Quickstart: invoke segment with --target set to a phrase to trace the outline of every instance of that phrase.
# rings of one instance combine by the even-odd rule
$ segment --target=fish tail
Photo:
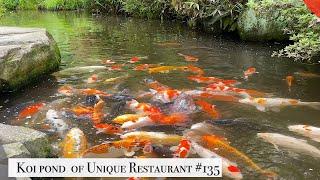
[[[274,172],[267,170],[262,170],[261,174],[264,176],[268,177],[268,179],[276,179],[278,175],[279,174],[277,174]]]
[[[320,110],[320,102],[300,102],[299,105],[306,106],[308,106],[316,110]]]

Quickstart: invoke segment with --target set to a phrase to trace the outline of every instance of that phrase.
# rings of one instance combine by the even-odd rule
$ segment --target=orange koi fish
[[[239,160],[240,160],[244,163],[245,163],[253,169],[257,171],[262,174],[269,176],[276,176],[276,174],[275,173],[270,171],[264,170],[256,164],[247,156],[235,148],[231,146],[225,141],[221,138],[218,137],[214,135],[205,135],[201,137],[203,143],[211,150],[217,152],[217,154],[221,154],[221,156],[226,157],[226,156],[232,158],[230,157],[234,157]]]
[[[81,106],[77,106],[73,108],[72,107],[72,111],[75,115],[79,116],[84,115],[92,115],[94,110],[92,107],[85,107]]]
[[[142,64],[135,66],[135,68],[133,68],[133,70],[138,71],[143,71],[147,70],[152,67],[153,67],[157,66],[153,64]]]
[[[82,94],[87,96],[92,95],[106,96],[110,96],[110,94],[108,94],[102,91],[96,89],[92,89],[88,88],[89,89],[84,89],[80,90]]]
[[[204,83],[208,84],[217,83],[221,83],[226,85],[233,86],[237,84],[239,84],[239,82],[235,80],[226,80],[214,77],[210,77],[198,76],[189,76],[188,79],[194,81],[198,83]]]
[[[189,55],[185,55],[181,53],[178,53],[178,55],[184,57],[184,59],[188,62],[196,62],[200,59],[199,58]]]
[[[94,124],[94,129],[95,127],[98,131],[97,130],[97,134],[99,133],[112,134],[110,135],[115,134],[119,134],[123,133],[123,131],[120,127],[109,124],[96,124],[95,126]]]
[[[141,117],[143,117],[143,115],[139,114],[124,114],[126,115],[121,115],[117,117],[112,120],[113,123],[122,124],[126,122],[132,121],[130,122],[135,122]]]
[[[190,95],[195,98],[204,98],[213,100],[217,101],[230,102],[239,102],[239,98],[236,97],[229,94],[230,93],[222,92],[213,92],[207,91],[193,90],[191,91],[185,91],[186,94]]]
[[[158,91],[151,89],[150,90],[154,96],[153,97],[154,100],[159,101],[163,103],[169,103],[174,101],[181,93],[181,91],[176,90],[172,89],[166,90]]]
[[[165,85],[160,83],[160,82],[152,80],[147,80],[147,86],[151,89],[153,89],[157,91],[163,91],[173,89]]]
[[[123,64],[115,64],[117,65],[112,65],[112,66],[108,68],[108,70],[113,71],[121,71],[123,66],[125,65]]]
[[[133,99],[134,100],[128,101],[127,100],[127,104],[130,110],[137,112],[135,113],[146,114],[158,114],[162,111],[157,107],[150,105],[152,104],[144,103],[140,103],[137,101]]]
[[[68,85],[65,85],[61,87],[58,89],[58,91],[61,95],[62,94],[66,96],[72,96],[73,95],[75,90],[73,89],[74,88]]]
[[[84,152],[82,157],[87,158],[113,158],[125,156],[133,156],[137,150],[138,150],[145,146],[145,144],[149,143],[149,141],[142,139],[128,138],[127,138],[117,141],[109,142],[94,146],[90,148]]]
[[[62,146],[62,157],[65,158],[80,158],[82,155],[86,150],[88,146],[87,140],[85,135],[81,130],[77,128],[72,128],[66,135],[66,136],[63,141]]]
[[[135,132],[130,132],[125,134],[120,137],[123,139],[130,138],[134,138],[138,140],[143,140],[148,141],[152,144],[161,145],[178,145],[182,138],[183,137],[178,135],[172,134],[166,134],[163,132],[156,132],[138,131],[133,131]]]
[[[209,114],[212,118],[217,119],[221,118],[221,117],[220,113],[216,110],[215,105],[213,105],[205,101],[201,100],[197,100],[195,103],[199,106],[201,107],[202,111],[203,111]]]
[[[113,60],[109,59],[105,60],[102,60],[102,64],[107,64],[107,65],[111,64],[115,64],[115,62]]]
[[[42,107],[46,105],[45,103],[35,103],[35,104],[28,106],[20,111],[18,117],[17,116],[17,121],[20,121],[28,117],[30,117],[37,113]]]
[[[259,73],[257,72],[256,72],[256,68],[252,67],[251,67],[249,68],[245,71],[244,72],[244,79],[247,80],[248,80],[248,77],[256,73]]]
[[[182,67],[184,70],[185,71],[187,71],[198,75],[199,76],[203,76],[204,75],[204,71],[200,68],[195,66],[190,65]]]
[[[90,84],[97,82],[98,78],[98,75],[94,74],[87,79],[87,83]]]
[[[286,77],[287,84],[289,88],[289,91],[291,91],[292,81],[293,83],[294,77],[290,75]]]
[[[150,74],[157,73],[169,73],[170,71],[179,70],[184,70],[185,68],[186,67],[174,66],[161,66],[159,67],[149,68],[149,72]]]
[[[103,121],[104,115],[103,110],[105,103],[104,101],[100,99],[98,103],[96,104],[95,105],[93,111],[92,117],[92,121],[94,124],[98,124],[101,123],[102,119]]]
[[[258,97],[262,97],[266,95],[265,93],[261,92],[255,90],[247,89],[236,88],[225,85],[221,83],[214,83],[209,85],[205,88],[203,89],[206,91],[223,92],[229,92],[233,93],[237,95],[240,95],[244,97],[252,97],[250,96]]]
[[[191,150],[191,143],[190,141],[186,139],[182,139],[179,144],[177,148],[174,152],[173,157],[180,158],[186,158],[188,157]]]
[[[139,57],[135,56],[131,58],[129,62],[130,63],[135,63],[140,61],[142,59]]]

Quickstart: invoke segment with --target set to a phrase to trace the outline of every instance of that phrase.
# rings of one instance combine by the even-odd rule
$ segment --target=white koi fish
[[[217,154],[203,147],[197,143],[192,141],[191,140],[191,144],[193,149],[200,157],[205,158],[221,158],[222,160],[222,172],[223,176],[226,176],[233,179],[242,179],[243,177],[241,172],[236,163],[232,162],[225,158],[220,156]]]
[[[292,106],[308,106],[315,109],[320,109],[320,102],[302,102],[298,100],[294,99],[276,98],[247,98],[239,100],[240,103],[248,104],[254,106],[260,111],[267,112],[265,111],[271,110],[277,112],[279,112],[281,107]]]
[[[274,145],[276,149],[280,149],[277,147],[282,147],[288,150],[298,153],[309,155],[316,158],[320,158],[320,150],[313,146],[307,143],[305,140],[283,135],[282,134],[274,133],[258,133],[257,136],[268,142]]]
[[[54,110],[51,109],[47,111],[46,115],[45,124],[49,126],[49,130],[47,131],[56,132],[61,136],[63,136],[63,135],[69,128],[68,124],[63,120],[64,119],[59,118],[58,112]]]
[[[304,125],[293,125],[288,127],[290,131],[292,131],[302,135],[306,137],[308,137],[315,141],[320,142],[320,128],[312,126]]]

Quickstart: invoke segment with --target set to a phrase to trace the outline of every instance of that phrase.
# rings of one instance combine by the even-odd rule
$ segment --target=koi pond
[[[271,58],[272,52],[281,48],[279,44],[272,43],[268,44],[241,42],[232,37],[216,36],[192,30],[178,23],[109,16],[94,16],[85,13],[63,12],[30,12],[11,13],[1,19],[0,24],[5,26],[36,27],[46,28],[53,36],[59,46],[62,58],[61,70],[54,73],[40,83],[17,94],[3,95],[0,99],[0,121],[7,124],[18,125],[32,128],[48,133],[57,157],[166,157],[223,157],[226,162],[223,174],[225,178],[264,179],[277,176],[281,179],[320,179],[320,130],[315,127],[320,127],[320,66],[295,63],[287,59]]]

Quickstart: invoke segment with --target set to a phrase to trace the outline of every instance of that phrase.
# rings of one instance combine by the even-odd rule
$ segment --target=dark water
[[[0,25],[28,27],[39,27],[46,28],[53,36],[57,42],[61,52],[62,58],[61,70],[81,66],[100,66],[103,59],[112,59],[118,63],[126,63],[132,56],[147,57],[140,62],[153,64],[160,63],[167,65],[189,65],[177,53],[189,54],[199,57],[200,61],[192,64],[202,68],[208,76],[215,76],[227,79],[237,79],[243,83],[239,87],[258,90],[270,93],[277,97],[301,99],[303,101],[320,101],[320,78],[306,78],[295,76],[296,80],[290,92],[284,80],[287,75],[303,71],[315,73],[320,73],[319,65],[309,65],[293,63],[286,59],[271,58],[272,51],[280,48],[272,44],[245,43],[226,37],[214,37],[209,34],[195,32],[177,23],[163,23],[156,21],[118,17],[93,17],[84,13],[19,12],[10,14],[1,19]],[[231,145],[243,152],[261,166],[274,171],[283,179],[320,179],[320,160],[304,155],[299,155],[277,150],[272,145],[257,138],[256,133],[261,132],[275,132],[299,138],[303,137],[289,131],[287,126],[297,124],[306,124],[320,127],[320,111],[304,107],[294,108],[290,107],[282,109],[281,112],[259,112],[254,107],[236,103],[226,103],[216,102],[217,106],[224,118],[229,119],[242,118],[244,122],[228,126],[220,126],[223,130]],[[90,70],[84,71],[64,71],[56,73],[36,86],[29,88],[18,94],[12,95],[2,95],[0,102],[0,121],[10,124],[12,119],[16,118],[18,112],[24,107],[35,102],[50,102],[62,97],[57,94],[57,89],[63,85],[68,84],[78,88],[94,88],[113,93],[128,89],[132,95],[137,95],[141,91],[149,90],[142,80],[146,78],[153,78],[171,87],[179,89],[194,89],[201,85],[188,80],[185,73],[151,74],[130,70],[134,65],[126,65],[123,71]],[[115,136],[100,135],[96,136],[89,123],[81,121],[72,121],[72,126],[78,126],[86,132],[91,145],[96,145],[100,142],[116,138]],[[87,85],[86,80],[93,74],[97,74],[101,80],[122,76],[129,76],[129,78],[114,84],[95,83]],[[251,77],[249,81],[242,81],[243,71],[253,65],[259,73]],[[257,173],[239,163],[244,172],[245,179],[258,179]],[[174,42],[181,44],[178,46],[158,46],[162,42]],[[202,115],[193,121],[198,122],[210,118]],[[152,128],[161,131],[176,132],[172,129]],[[74,99],[73,105],[82,102],[84,99]],[[320,149],[320,144],[310,141],[308,142]]]

